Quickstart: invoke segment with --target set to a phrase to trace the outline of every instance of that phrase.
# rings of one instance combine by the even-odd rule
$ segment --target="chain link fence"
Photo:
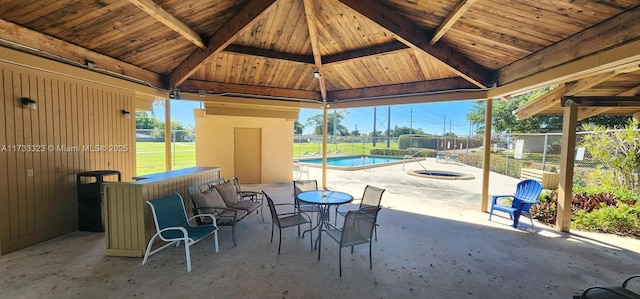
[[[467,152],[471,149],[477,149],[482,143],[481,138],[476,138],[452,136],[427,136],[376,137],[340,136],[330,136],[327,141],[327,152],[329,156],[340,155],[389,155],[402,156],[406,154],[415,154],[418,152],[425,152],[427,156],[435,156],[436,151],[445,151],[453,153],[458,153]],[[322,136],[316,135],[295,135],[293,155],[295,159],[309,157],[317,157],[322,155]]]

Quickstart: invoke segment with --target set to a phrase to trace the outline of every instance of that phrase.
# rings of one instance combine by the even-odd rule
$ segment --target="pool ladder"
[[[371,168],[371,163],[366,163],[366,160],[370,158],[367,156],[363,156],[355,162],[354,162],[352,166],[356,166],[361,164],[363,165],[365,170]]]

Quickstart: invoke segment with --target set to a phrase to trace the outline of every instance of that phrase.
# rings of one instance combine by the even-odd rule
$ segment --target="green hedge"
[[[437,149],[438,139],[431,135],[425,135],[407,134],[399,136],[399,148],[402,149],[414,148]]]
[[[415,157],[435,157],[436,151],[428,149],[413,148],[403,149],[392,149],[384,148],[380,149],[376,148],[377,149],[371,149],[370,152],[371,155],[392,156],[398,156],[402,157],[406,155],[415,155]]]

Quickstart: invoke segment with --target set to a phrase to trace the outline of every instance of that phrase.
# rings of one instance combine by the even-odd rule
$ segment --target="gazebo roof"
[[[334,107],[345,107],[507,97],[538,87],[560,84],[564,95],[635,96],[640,85],[640,0],[578,1],[472,0],[402,1],[398,0],[233,0],[226,1],[170,0],[109,0],[89,1],[67,0],[6,0],[0,8],[0,45],[31,53],[166,90],[177,88],[182,92],[247,97],[295,102],[329,102]],[[547,104],[539,113],[556,106]],[[640,109],[629,108],[630,114]]]

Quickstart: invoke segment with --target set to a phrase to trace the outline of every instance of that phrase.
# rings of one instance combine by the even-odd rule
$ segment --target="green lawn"
[[[162,142],[136,142],[136,149],[137,175],[160,172],[165,171],[165,144]],[[195,166],[195,142],[178,142],[172,144],[172,169],[177,169]]]

